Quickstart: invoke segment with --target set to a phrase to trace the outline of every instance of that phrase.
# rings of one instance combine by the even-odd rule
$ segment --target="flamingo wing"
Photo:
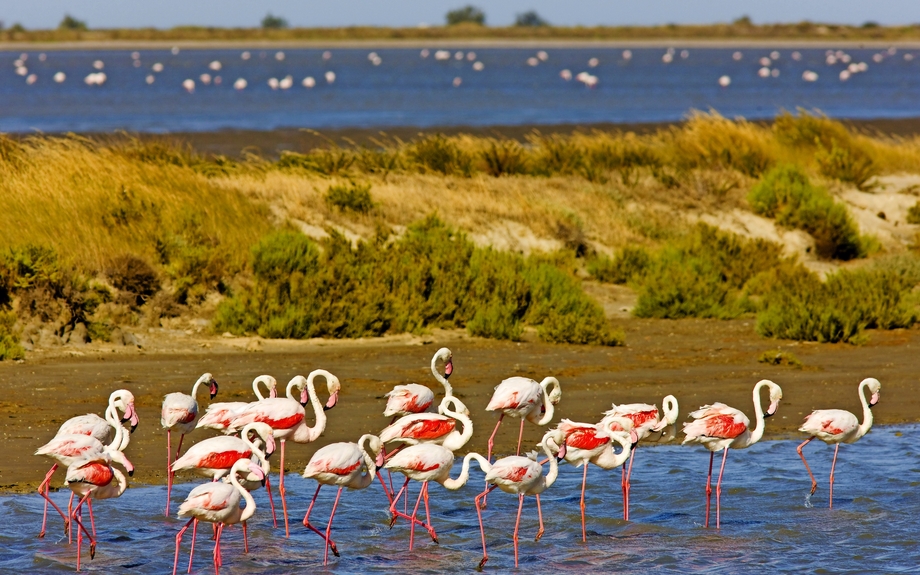
[[[449,469],[453,462],[454,457],[451,451],[441,446],[433,444],[419,444],[410,446],[396,453],[385,463],[385,468],[422,480],[434,478],[445,468]]]
[[[109,484],[115,476],[110,465],[106,462],[98,460],[92,460],[90,461],[76,462],[67,469],[66,480],[66,484],[79,483],[83,483],[96,486],[105,486]]]
[[[193,421],[197,417],[198,411],[197,401],[189,395],[179,392],[166,394],[162,407],[161,414],[161,426],[168,429],[178,424],[187,424]]]
[[[572,421],[564,418],[557,428],[564,432],[566,446],[587,451],[591,451],[609,443],[610,439],[599,431],[596,425],[572,422]]]
[[[222,402],[210,404],[207,408],[205,413],[199,420],[196,426],[198,428],[209,428],[221,431],[227,429],[231,424],[236,415],[246,409],[251,404],[248,402]]]
[[[687,437],[685,441],[689,441],[701,438],[733,439],[741,435],[749,428],[750,420],[740,411],[721,403],[716,403],[709,406],[704,406],[690,414],[694,421],[684,424],[684,432]]]
[[[261,401],[249,404],[246,408],[237,415],[229,429],[237,431],[249,423],[258,422],[266,423],[275,430],[282,430],[294,428],[305,419],[305,412],[302,405],[298,402],[289,398],[269,398]]]
[[[364,462],[362,453],[356,444],[347,442],[340,442],[327,445],[316,452],[310,460],[304,472],[303,477],[311,478],[321,474],[329,474],[337,476],[346,476],[358,470]]]
[[[390,417],[394,415],[420,413],[428,409],[434,401],[434,394],[430,389],[424,386],[412,383],[414,384],[399,385],[395,386],[394,389],[385,395],[388,399],[384,414],[385,416]]]
[[[197,443],[191,447],[177,460],[173,463],[172,470],[177,471],[188,469],[230,469],[234,463],[240,459],[251,457],[252,451],[240,437],[230,436],[217,436]]]
[[[833,440],[841,438],[858,428],[859,422],[855,415],[845,410],[831,409],[827,410],[815,410],[806,417],[800,431],[811,434],[823,440]]]
[[[486,475],[486,481],[502,487],[516,488],[530,484],[542,476],[542,467],[534,460],[521,456],[510,456],[497,460]]]
[[[523,377],[513,377],[504,380],[497,386],[486,409],[488,411],[511,410],[531,409],[535,405],[542,400],[542,389],[536,381]]]
[[[110,443],[114,437],[115,429],[103,418],[95,414],[88,414],[74,417],[64,422],[58,430],[57,435],[75,434],[78,435],[88,435],[93,437],[105,444]]]

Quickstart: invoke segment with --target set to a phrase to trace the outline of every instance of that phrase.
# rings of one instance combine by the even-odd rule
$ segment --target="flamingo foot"
[[[90,555],[91,559],[94,559],[95,554],[96,550],[96,543],[94,540],[90,545]]]
[[[817,483],[818,482],[813,482],[810,492],[810,495],[814,495],[818,486]]]
[[[477,571],[482,571],[485,565],[488,560],[488,557],[483,557],[481,561],[479,563],[477,569]]]
[[[396,522],[398,518],[398,516],[394,514],[391,518],[389,525],[389,528],[392,529]]]
[[[544,528],[541,527],[536,534],[534,541],[539,542],[543,535],[545,531]]]
[[[340,555],[335,544],[335,543],[330,540],[329,543],[330,548],[335,557],[340,557]]]

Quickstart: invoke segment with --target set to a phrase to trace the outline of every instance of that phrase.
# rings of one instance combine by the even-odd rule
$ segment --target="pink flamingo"
[[[722,478],[729,448],[741,449],[749,447],[761,439],[765,426],[764,418],[774,415],[782,396],[782,389],[770,380],[762,380],[755,385],[753,395],[756,423],[755,428],[751,432],[749,419],[740,411],[721,403],[704,406],[690,414],[694,421],[684,424],[683,432],[687,435],[683,443],[700,443],[710,450],[711,454],[706,490],[706,517],[705,526],[709,528],[712,468],[715,452],[723,450],[723,458],[716,488],[717,516],[717,528],[720,528],[720,502]],[[763,387],[769,387],[770,406],[765,414],[762,407],[760,393]]]
[[[589,463],[608,470],[623,466],[630,457],[633,446],[638,442],[639,438],[631,420],[627,418],[615,416],[606,418],[604,422],[596,424],[577,423],[564,418],[557,427],[548,433],[557,446],[566,445],[564,459],[571,464],[584,467],[580,503],[583,541],[586,541],[585,504],[586,483]],[[613,423],[629,432],[609,429]],[[621,448],[619,453],[614,452],[613,443],[619,444]]]
[[[205,413],[198,421],[196,428],[209,428],[225,432],[233,419],[237,414],[249,406],[250,402],[219,402],[208,405]],[[261,390],[260,385],[265,385],[269,393],[269,398],[277,398],[277,382],[275,378],[269,375],[260,375],[254,379],[252,386],[258,402],[264,400]]]
[[[184,437],[194,429],[198,411],[197,395],[200,387],[205,384],[209,385],[210,399],[214,398],[218,392],[218,384],[210,373],[205,373],[194,384],[190,395],[179,392],[170,393],[165,396],[161,413],[161,426],[167,430],[167,497],[165,515],[169,517],[170,499],[173,476],[171,469],[172,458],[171,445],[171,434],[174,430],[180,434],[180,439],[175,458],[179,458]]]
[[[677,399],[672,395],[668,395],[663,398],[662,405],[665,416],[659,419],[659,412],[655,405],[637,403],[614,405],[612,409],[606,412],[600,424],[604,425],[611,417],[624,417],[632,421],[634,431],[638,434],[638,441],[642,441],[654,433],[662,432],[667,426],[676,424],[679,413]],[[635,458],[635,450],[638,445],[634,445],[630,457],[628,467],[622,467],[621,487],[623,491],[623,514],[624,520],[629,521],[629,497],[631,473]],[[625,428],[613,421],[609,427],[610,431],[621,431]]]
[[[73,492],[68,507],[67,518],[48,495],[50,480],[58,465],[69,467],[79,461],[91,460],[96,457],[101,458],[108,457],[124,466],[129,475],[133,475],[134,467],[122,452],[128,443],[128,433],[115,419],[117,427],[115,434],[110,445],[104,445],[97,439],[90,435],[68,434],[58,434],[48,443],[38,448],[34,455],[42,455],[50,458],[56,462],[40,486],[38,492],[45,500],[45,511],[39,537],[43,537],[45,532],[48,504],[50,503],[61,516],[65,523],[65,531],[70,527],[69,515],[73,502]],[[110,420],[116,418],[114,407],[110,406],[106,411],[106,415]],[[90,515],[92,520],[92,510],[90,506]]]
[[[523,377],[512,377],[502,381],[495,389],[486,411],[502,411],[493,432],[489,439],[487,458],[491,459],[491,455],[494,445],[494,438],[505,415],[521,419],[518,444],[516,454],[520,454],[525,419],[537,425],[542,426],[550,422],[554,414],[554,407],[561,399],[561,387],[557,379],[549,376],[539,383],[531,379]],[[552,385],[552,391],[546,391]]]
[[[330,547],[335,557],[339,556],[336,545],[331,539],[332,522],[343,488],[364,489],[372,483],[378,466],[382,465],[382,443],[378,437],[366,433],[356,443],[346,442],[335,443],[322,447],[311,458],[303,474],[304,478],[316,479],[318,483],[317,489],[309,506],[303,521],[303,525],[324,539],[324,566],[328,564],[328,554]],[[325,534],[310,523],[309,518],[319,493],[323,485],[339,486],[326,529]]]
[[[466,484],[469,478],[470,463],[474,458],[485,472],[489,467],[488,460],[476,453],[469,453],[464,457],[460,475],[455,479],[449,478],[454,459],[453,452],[440,445],[429,443],[422,443],[409,446],[393,455],[384,465],[385,468],[405,475],[407,480],[389,507],[392,515],[391,528],[397,517],[402,517],[410,522],[410,537],[409,550],[413,550],[415,525],[419,524],[426,529],[434,542],[438,543],[437,535],[432,525],[429,507],[428,486],[430,481],[434,481],[451,490],[457,490]],[[397,511],[395,505],[406,489],[410,480],[421,481],[422,486],[412,515]],[[423,499],[425,504],[426,522],[418,520],[419,505]]]
[[[110,464],[110,457],[105,452],[91,453],[88,458],[76,461],[68,467],[65,484],[76,494],[80,497],[79,502],[70,515],[70,521],[77,524],[77,563],[76,570],[80,571],[82,550],[82,535],[85,534],[90,543],[90,557],[94,558],[97,543],[95,537],[88,532],[82,522],[82,505],[87,501],[94,491],[110,484],[115,477],[114,471]]]
[[[384,413],[385,417],[399,417],[424,412],[431,406],[434,400],[434,394],[428,387],[413,383],[395,386],[390,392],[385,395],[388,399]],[[447,382],[453,370],[451,350],[445,347],[438,350],[431,359],[431,371],[437,381],[441,383],[445,391],[445,397],[452,397],[452,386]],[[444,361],[444,377],[439,372],[436,365],[439,360]]]
[[[308,377],[298,376],[292,379],[287,388],[290,397],[292,387],[298,386],[301,390],[301,402],[288,397],[267,399],[251,404],[238,414],[228,429],[234,431],[252,422],[266,422],[274,431],[274,437],[280,440],[281,448],[279,491],[282,503],[285,526],[285,538],[289,537],[289,526],[285,495],[284,478],[285,444],[288,439],[297,443],[310,443],[318,439],[325,430],[326,420],[325,410],[333,408],[336,404],[341,385],[337,377],[326,370],[320,369],[311,372]],[[318,376],[324,376],[330,396],[324,407],[318,398],[313,381]],[[304,406],[300,403],[306,403],[303,390],[306,390],[314,410],[316,421],[313,428],[306,426]]]
[[[215,573],[218,574],[222,561],[220,550],[220,539],[224,526],[243,522],[245,531],[245,522],[251,518],[257,509],[255,503],[249,492],[243,488],[238,479],[238,474],[247,471],[257,477],[263,474],[260,467],[248,459],[241,459],[233,464],[229,476],[229,483],[219,482],[211,482],[194,488],[180,506],[178,516],[191,518],[177,533],[173,574],[176,574],[181,539],[193,522],[203,521],[212,523],[216,525],[215,545],[213,555]],[[239,507],[241,496],[246,504],[244,510]],[[192,543],[192,553],[194,546],[194,537]]]
[[[544,476],[542,466],[534,459],[522,456],[510,456],[499,459],[486,471],[486,481],[493,484],[488,490],[476,496],[475,503],[480,526],[483,549],[483,557],[479,564],[480,571],[488,560],[482,515],[483,504],[479,501],[497,487],[507,493],[517,494],[519,499],[517,517],[513,537],[515,561],[515,567],[518,567],[518,535],[524,499],[525,495],[535,495],[539,522],[539,529],[535,537],[535,542],[539,541],[544,532],[544,527],[539,495],[553,484],[558,476],[558,465],[557,460],[566,457],[567,446],[564,442],[561,446],[555,444],[553,437],[554,431],[551,430],[545,434],[540,445],[548,458],[550,465],[549,472]],[[551,451],[551,446],[557,452],[555,457]]]
[[[817,488],[817,483],[808,465],[803,452],[804,446],[814,439],[818,438],[828,444],[835,444],[835,448],[829,482],[829,508],[832,508],[833,498],[834,471],[840,443],[853,443],[863,436],[870,430],[873,423],[873,417],[871,409],[879,401],[881,384],[876,378],[866,378],[858,385],[858,394],[863,407],[863,423],[859,424],[856,416],[850,412],[838,409],[816,410],[806,417],[803,426],[798,430],[813,435],[797,447],[797,451],[806,467],[813,484],[805,503],[810,507],[810,498],[815,492]],[[866,388],[871,392],[871,398],[867,401],[865,395]]]

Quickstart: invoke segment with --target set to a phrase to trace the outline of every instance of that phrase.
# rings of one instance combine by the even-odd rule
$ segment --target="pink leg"
[[[286,504],[284,481],[285,441],[285,439],[280,440],[281,446],[280,469],[279,488],[279,492],[282,503],[283,512],[285,527],[285,538],[289,538],[289,529],[288,516]]]
[[[269,499],[273,522],[273,527],[277,529],[277,522],[275,508],[271,491],[269,476],[267,473],[265,477],[266,483],[266,489]]]
[[[829,508],[832,508],[833,498],[834,471],[835,467],[840,444],[838,443],[835,447],[835,451],[830,474],[830,478],[829,482],[830,484],[829,499]]]
[[[324,550],[324,566],[328,565],[328,559],[329,543],[334,515],[342,493],[343,487],[339,487],[328,523],[325,535],[326,544]]]
[[[219,568],[222,563],[220,553],[220,536],[222,528],[222,524],[217,525],[217,532],[213,554],[213,561],[215,569],[215,575],[219,575]]]
[[[624,508],[624,520],[629,521],[629,494],[631,486],[630,480],[631,478],[631,473],[635,455],[635,447],[629,457],[628,469],[625,475]]]
[[[627,516],[627,506],[626,483],[626,466],[621,466],[621,487],[623,499],[623,511],[624,521]]]
[[[422,490],[425,506],[426,519],[427,529],[434,543],[439,544],[439,540],[438,539],[435,531],[431,523],[431,519],[429,507],[429,500],[428,491],[429,483],[425,482],[423,485]]]
[[[335,556],[339,556],[335,543],[325,534],[310,523],[309,518],[316,501],[319,492],[323,484],[319,484],[309,506],[303,521],[303,525],[324,539],[325,545],[331,548]]]
[[[192,531],[191,542],[190,555],[187,573],[191,573],[193,561],[197,532],[197,528],[199,521],[197,518],[192,518]]]
[[[72,491],[68,502],[68,518],[70,518],[72,514],[73,508],[74,494]],[[67,525],[68,539],[68,544],[72,544],[72,521],[68,521]]]
[[[396,494],[391,503],[390,508],[391,515],[390,528],[392,528],[398,518],[401,517],[411,520],[411,517],[406,513],[400,512],[396,510],[396,504],[403,494],[407,490],[410,479],[407,477],[403,485],[397,494]]]
[[[90,551],[91,559],[94,558],[96,546],[95,538],[89,534],[82,522],[82,504],[87,501],[91,494],[87,493],[79,502],[75,508],[71,516],[71,522],[76,522],[78,527],[77,534],[77,571],[80,571],[81,555],[82,533],[90,540]]]
[[[708,528],[709,527],[711,495],[712,491],[711,485],[712,471],[714,456],[714,452],[711,451],[710,458],[709,471],[707,479],[706,490],[706,512],[705,527]]]
[[[182,537],[189,527],[196,519],[192,518],[185,525],[177,534],[175,538],[175,549],[174,564],[173,575],[176,575],[181,541]]]
[[[386,482],[383,478],[382,473],[377,473],[378,478],[385,494],[388,500],[388,503],[392,504],[393,502],[390,488],[389,490]]]
[[[49,490],[50,481],[54,473],[58,467],[58,464],[54,464],[50,470],[46,475],[45,479],[40,485],[38,489],[38,494],[45,499],[42,525],[41,530],[38,536],[40,538],[44,537],[46,530],[46,524],[48,508],[49,502],[60,515],[65,524],[65,530],[68,530],[69,520],[69,513],[67,517],[60,508],[50,499]]]
[[[724,448],[723,459],[720,469],[716,490],[717,514],[717,529],[721,528],[720,527],[720,509],[721,487],[723,474],[728,452],[728,448]]]
[[[539,493],[535,495],[537,505],[539,525],[539,529],[535,537],[535,542],[538,542],[542,537],[544,533],[544,527],[540,500]]]
[[[521,417],[519,436],[516,455],[520,455],[521,450],[525,419]]]
[[[479,564],[478,569],[481,570],[487,561],[488,557],[486,547],[486,543],[484,531],[484,527],[482,517],[482,507],[479,500],[484,497],[488,493],[495,489],[497,486],[493,485],[484,492],[476,496],[474,500],[474,505],[476,509],[480,527],[483,550],[483,557]]]
[[[519,567],[518,566],[518,553],[519,529],[522,510],[524,499],[524,495],[519,493],[519,507],[517,515],[515,527],[513,535],[514,550],[515,562],[515,568]]]
[[[585,496],[586,484],[588,468],[588,464],[586,461],[584,465],[582,488],[581,491],[580,507],[581,513],[581,522],[582,528],[583,542],[586,542],[586,531],[585,510],[586,512]]]
[[[421,523],[417,519],[418,510],[421,502],[424,491],[424,482],[422,486],[415,506],[411,516],[410,529],[410,538],[409,551],[412,551],[414,543],[414,532],[416,523]]]
[[[493,431],[488,441],[487,461],[491,461],[491,456],[494,445],[494,439],[501,424],[505,413],[502,413],[499,418]],[[482,509],[485,509],[487,502],[487,495],[490,490],[487,482],[482,493],[483,496],[480,501],[480,505],[482,505]]]
[[[91,522],[91,526],[94,539],[97,537],[96,531],[94,523],[94,517],[92,507],[92,500],[90,497],[87,501],[88,510]]]
[[[242,522],[242,526],[244,541],[244,553],[249,554],[248,535],[247,524],[244,520],[244,522]]]
[[[812,486],[809,495],[813,495],[817,488],[817,483],[804,456],[803,449],[808,443],[814,439],[814,436],[805,441],[797,447],[797,451],[801,458],[812,481]]]
[[[172,473],[171,466],[172,462],[171,441],[171,434],[170,430],[167,430],[167,467],[166,471],[167,477],[167,498],[165,511],[164,515],[168,517],[170,513],[170,500],[172,481]]]

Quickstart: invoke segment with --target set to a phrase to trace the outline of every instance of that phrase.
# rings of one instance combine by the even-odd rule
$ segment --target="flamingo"
[[[311,372],[307,377],[295,376],[288,385],[288,397],[267,399],[251,404],[235,418],[228,429],[234,432],[249,423],[259,421],[267,424],[273,428],[275,438],[280,440],[281,448],[279,491],[282,503],[285,526],[285,538],[289,537],[289,526],[285,495],[284,476],[285,444],[288,439],[297,443],[310,443],[318,439],[325,430],[326,420],[325,410],[333,408],[336,404],[341,385],[337,377],[326,370],[318,369]],[[299,387],[301,391],[301,401],[305,402],[303,397],[305,388],[313,407],[316,421],[313,428],[306,426],[304,405],[289,396],[293,387]],[[317,396],[313,381],[318,376],[324,376],[330,396],[324,407]]]
[[[198,486],[192,490],[179,508],[178,517],[190,517],[189,521],[177,532],[173,574],[176,574],[181,538],[193,522],[206,521],[216,525],[216,538],[213,559],[217,575],[222,562],[220,550],[220,539],[224,526],[243,522],[245,530],[245,522],[255,514],[256,506],[251,494],[243,488],[237,475],[245,471],[258,477],[263,473],[260,467],[248,459],[243,458],[234,463],[229,474],[229,483],[213,482]],[[245,508],[241,509],[239,505],[241,497],[245,500]]]
[[[536,499],[539,523],[539,529],[535,537],[535,542],[540,540],[544,532],[544,528],[539,495],[553,484],[558,476],[558,459],[566,458],[567,444],[555,445],[557,453],[552,455],[550,442],[555,443],[553,429],[545,434],[540,445],[548,458],[550,465],[549,472],[544,476],[542,467],[534,458],[519,456],[510,456],[497,460],[486,473],[486,481],[494,485],[475,497],[475,504],[480,526],[483,549],[483,557],[479,564],[480,571],[488,560],[482,515],[483,504],[479,501],[497,487],[507,493],[518,494],[519,502],[516,523],[513,535],[515,566],[518,567],[518,535],[524,499],[525,495],[534,495]]]
[[[249,406],[249,402],[219,402],[210,404],[207,408],[205,413],[198,421],[196,428],[209,428],[224,432],[236,414]],[[265,385],[269,393],[269,398],[277,398],[277,382],[275,378],[269,375],[260,375],[253,380],[252,387],[258,401],[266,399],[262,394],[260,385]]]
[[[626,429],[611,419],[617,417],[625,417],[631,421],[640,441],[650,436],[653,432],[657,433],[662,432],[667,426],[676,424],[679,413],[679,408],[676,398],[672,395],[666,395],[661,402],[665,416],[659,419],[659,413],[656,405],[644,404],[629,404],[613,405],[612,409],[606,412],[601,424],[610,423],[610,431],[620,431]],[[631,471],[635,458],[635,449],[638,445],[634,445],[630,457],[628,467],[624,466],[622,470],[621,486],[623,493],[623,514],[624,520],[629,521],[629,498]]]
[[[399,417],[417,413],[425,412],[432,404],[434,400],[434,394],[428,387],[413,383],[403,385],[398,385],[385,395],[388,399],[384,413],[386,417],[394,417],[393,422]],[[451,350],[445,347],[438,350],[433,356],[431,362],[431,370],[436,380],[440,382],[444,388],[445,398],[452,397],[452,386],[447,382],[453,370]],[[444,361],[444,376],[441,375],[437,368],[438,360]]]
[[[330,547],[335,557],[339,556],[336,545],[331,539],[332,522],[342,491],[346,487],[350,489],[364,489],[372,483],[377,469],[382,463],[382,442],[376,435],[364,434],[357,443],[343,442],[330,444],[318,450],[311,458],[302,476],[318,480],[318,486],[303,521],[303,525],[324,539],[324,566],[328,564],[328,554]],[[323,485],[339,486],[326,529],[325,534],[310,523],[309,518],[319,493]]]
[[[45,499],[45,506],[41,531],[39,537],[44,537],[47,517],[47,509],[49,503],[55,508],[65,522],[65,529],[69,528],[69,520],[51,499],[48,495],[50,480],[58,465],[69,467],[79,461],[106,456],[124,466],[129,475],[133,475],[134,467],[121,451],[128,445],[127,433],[121,425],[117,423],[114,406],[109,406],[106,411],[107,419],[115,420],[117,426],[115,434],[110,445],[104,445],[97,439],[91,435],[69,434],[58,434],[49,442],[36,450],[35,455],[41,455],[51,458],[55,463],[38,489],[38,493]],[[68,512],[72,508],[73,498],[73,493],[68,506]]]
[[[195,427],[195,422],[198,412],[197,396],[199,388],[208,383],[211,400],[218,394],[218,384],[210,373],[205,373],[193,384],[191,395],[178,392],[167,394],[164,399],[161,414],[161,426],[167,430],[167,497],[165,515],[169,517],[170,498],[173,476],[171,469],[172,458],[171,445],[171,433],[175,431],[181,434],[175,457],[179,458],[184,435],[190,433]]]
[[[632,421],[626,417],[612,416],[597,424],[578,423],[564,418],[550,434],[556,446],[565,445],[564,459],[569,463],[584,467],[580,503],[583,541],[586,541],[585,504],[585,493],[589,462],[601,468],[607,470],[622,466],[630,457],[633,446],[640,440]],[[609,425],[613,423],[627,431],[611,430]],[[619,453],[614,452],[613,443],[619,444],[621,448]]]
[[[57,435],[71,434],[84,435],[91,435],[104,444],[111,444],[117,428],[121,423],[118,419],[116,412],[120,410],[123,414],[121,422],[130,422],[132,433],[140,422],[134,406],[135,398],[129,390],[121,389],[115,391],[110,394],[108,406],[105,413],[105,419],[95,414],[88,414],[71,418],[64,422],[58,430]],[[109,416],[109,409],[113,410],[114,416]]]
[[[110,464],[110,456],[105,452],[91,453],[89,457],[75,461],[67,469],[65,484],[76,494],[80,497],[79,502],[70,515],[70,521],[75,522],[77,526],[77,571],[80,571],[82,548],[82,535],[85,534],[90,543],[90,557],[94,558],[97,543],[95,537],[88,532],[82,522],[82,505],[87,501],[94,491],[110,484],[115,477],[113,469]]]
[[[502,412],[493,432],[488,441],[488,451],[487,458],[491,460],[491,455],[494,444],[494,438],[505,415],[521,419],[518,444],[516,454],[520,454],[525,419],[537,425],[542,426],[550,422],[554,414],[554,407],[561,399],[561,387],[557,379],[553,377],[547,377],[539,383],[531,379],[523,377],[512,377],[502,381],[495,389],[486,411],[498,411]],[[553,387],[552,392],[546,392],[549,386]]]
[[[722,478],[729,448],[741,449],[749,447],[761,439],[765,426],[764,418],[774,415],[782,396],[781,387],[769,380],[762,380],[754,386],[753,395],[756,424],[752,432],[749,419],[740,411],[721,403],[704,406],[689,414],[695,421],[684,423],[683,432],[687,435],[683,443],[700,443],[711,451],[706,490],[706,515],[705,526],[709,528],[712,468],[715,451],[723,451],[723,457],[716,489],[717,515],[717,528],[720,528],[720,502]],[[762,407],[760,393],[763,387],[769,388],[770,405],[765,414]]]
[[[191,470],[216,480],[228,475],[234,463],[240,459],[248,459],[254,455],[265,474],[268,466],[267,458],[274,450],[275,444],[272,427],[264,423],[254,422],[244,426],[240,437],[232,436],[216,436],[197,443],[190,447],[185,454],[174,462],[171,467],[173,474],[180,471]],[[265,446],[264,452],[250,437],[253,432],[260,438]]]
[[[806,467],[812,482],[812,486],[805,503],[810,507],[810,498],[815,492],[817,488],[817,483],[808,465],[803,452],[803,448],[816,437],[828,444],[835,444],[835,448],[829,481],[829,508],[832,508],[833,498],[834,471],[840,443],[853,443],[863,436],[872,428],[873,418],[871,408],[879,402],[881,384],[876,378],[866,378],[858,385],[858,395],[863,407],[863,423],[859,424],[856,416],[850,412],[838,409],[816,410],[806,417],[800,431],[812,435],[798,447],[797,451]],[[871,392],[871,398],[867,401],[865,395],[866,388]]]
[[[449,490],[457,490],[466,484],[469,478],[470,463],[474,458],[479,464],[481,469],[487,472],[490,466],[487,459],[477,453],[471,452],[464,457],[460,475],[455,479],[449,477],[454,460],[454,453],[443,446],[431,443],[421,443],[409,446],[395,454],[384,464],[385,468],[406,475],[406,481],[389,507],[392,515],[391,527],[398,517],[402,517],[410,521],[410,537],[409,550],[413,550],[415,525],[419,524],[426,529],[434,542],[438,543],[437,535],[432,525],[429,508],[428,485],[431,480],[439,483]],[[406,489],[410,480],[420,481],[422,485],[415,507],[411,516],[396,510],[395,505]],[[422,522],[417,517],[420,503],[424,498],[426,521]]]

